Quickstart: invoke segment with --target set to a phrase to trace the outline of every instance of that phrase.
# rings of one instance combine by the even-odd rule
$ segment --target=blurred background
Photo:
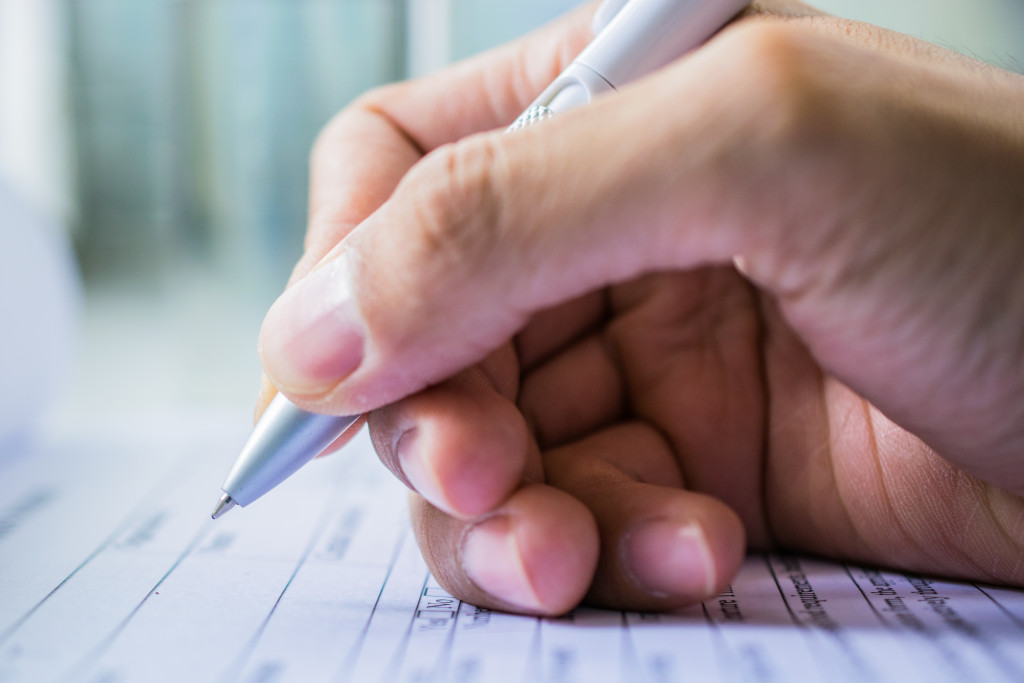
[[[305,213],[308,152],[318,129],[357,94],[376,85],[421,74],[522,33],[577,4],[572,0],[17,0],[0,1],[0,293],[0,378],[65,387],[59,407],[66,414],[251,402],[259,375],[254,343],[262,315],[281,288],[300,253]],[[1024,69],[1024,4],[1019,0],[823,0],[817,4],[827,11],[890,27],[1017,71]]]

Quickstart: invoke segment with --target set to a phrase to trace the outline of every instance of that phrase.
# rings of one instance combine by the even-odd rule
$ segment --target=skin
[[[429,567],[452,594],[481,605],[536,614],[560,614],[582,601],[616,608],[667,609],[711,596],[732,579],[747,547],[784,549],[970,579],[1024,585],[1024,156],[1024,78],[879,28],[824,16],[799,3],[760,3],[692,54],[609,97],[513,135],[500,132],[590,39],[590,6],[518,42],[424,79],[372,91],[337,115],[314,148],[308,242],[291,284],[268,314],[259,341],[267,379],[260,410],[277,387],[304,408],[343,414],[364,412],[383,463],[410,487],[412,522]]]

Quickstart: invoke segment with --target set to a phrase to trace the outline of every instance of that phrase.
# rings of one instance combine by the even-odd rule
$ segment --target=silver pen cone
[[[221,497],[211,515],[212,519],[217,519],[231,509],[236,506],[236,501],[229,495],[225,493]]]

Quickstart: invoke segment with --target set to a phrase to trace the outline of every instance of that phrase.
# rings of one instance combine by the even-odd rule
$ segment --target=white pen
[[[588,103],[598,95],[610,91],[663,66],[703,43],[748,5],[751,0],[620,0],[614,4],[606,4],[595,18],[595,38],[512,125],[510,131],[531,125],[555,114]],[[261,417],[230,471],[222,487],[223,493],[212,514],[214,520],[236,505],[246,506],[279,484],[335,441],[359,416],[333,416],[310,413],[297,407],[279,393]]]

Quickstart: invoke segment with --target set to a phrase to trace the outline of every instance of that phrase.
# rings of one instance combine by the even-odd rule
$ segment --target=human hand
[[[590,38],[585,10],[524,41],[435,76],[373,92],[342,113],[325,131],[315,151],[309,237],[295,282],[269,312],[261,337],[262,359],[272,382],[302,407],[340,413],[369,411],[370,431],[383,462],[413,489],[412,520],[430,569],[451,592],[480,605],[555,615],[584,599],[607,606],[657,610],[709,597],[731,579],[748,543],[982,580],[1024,584],[1024,296],[1024,192],[1024,79],[876,27],[818,16],[798,3],[763,3],[696,52],[614,95],[516,134],[486,132],[505,127]]]

